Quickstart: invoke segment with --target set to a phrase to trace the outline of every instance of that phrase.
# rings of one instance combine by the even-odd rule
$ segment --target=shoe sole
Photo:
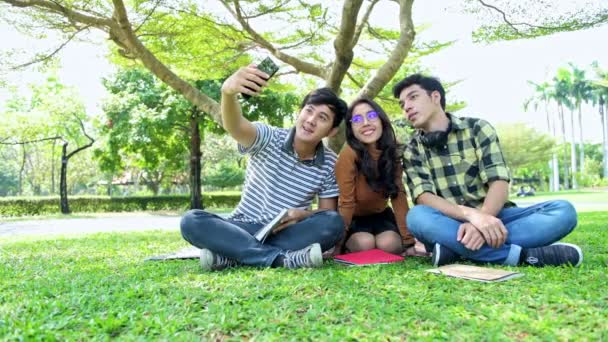
[[[311,248],[310,253],[310,258],[312,265],[312,267],[319,267],[321,266],[323,262],[322,255],[322,251],[319,243],[314,243]]]
[[[438,243],[437,242],[434,246],[433,250],[432,261],[434,267],[439,267],[439,265],[438,265],[441,255],[440,248],[440,244]]]
[[[569,243],[558,242],[556,243],[551,244],[554,245],[561,245],[568,246],[574,248],[577,252],[579,256],[579,260],[576,265],[573,265],[573,267],[577,267],[582,263],[583,259],[583,254],[581,249],[579,246]]]
[[[213,258],[213,254],[210,250],[206,249],[201,249],[200,260],[200,264],[201,268],[205,271],[212,271]]]

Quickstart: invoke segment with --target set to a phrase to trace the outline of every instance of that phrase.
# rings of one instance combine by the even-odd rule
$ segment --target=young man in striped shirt
[[[202,210],[192,210],[185,214],[181,222],[182,236],[194,246],[201,248],[201,267],[206,270],[217,270],[239,265],[294,268],[307,267],[319,267],[322,263],[322,252],[331,249],[341,238],[344,223],[336,211],[338,192],[334,170],[337,155],[322,143],[322,139],[336,134],[348,106],[328,88],[317,89],[304,98],[294,127],[290,129],[272,127],[259,122],[253,123],[244,118],[237,97],[239,93],[257,96],[265,85],[268,75],[252,65],[240,69],[225,81],[222,87],[221,110],[224,129],[238,142],[239,151],[250,154],[241,200],[234,212],[226,219]],[[283,209],[289,209],[288,213],[274,233],[262,244],[252,236]],[[319,197],[319,210],[309,210],[314,197]]]
[[[538,266],[570,264],[577,267],[582,261],[583,256],[579,246],[557,242],[571,232],[577,224],[577,215],[572,205],[565,201],[550,201],[519,209],[508,200],[509,174],[494,128],[487,122],[481,119],[457,117],[445,112],[445,91],[440,82],[435,78],[414,74],[397,83],[393,90],[394,96],[399,99],[404,115],[416,130],[404,153],[404,170],[412,199],[417,205],[410,210],[407,216],[407,226],[415,237],[426,245],[428,251],[433,250],[433,265],[439,266],[457,261],[462,258],[483,263]]]

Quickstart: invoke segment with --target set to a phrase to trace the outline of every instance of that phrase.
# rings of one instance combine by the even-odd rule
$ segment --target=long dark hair
[[[400,155],[403,153],[403,146],[397,142],[394,130],[387,115],[381,107],[373,100],[366,98],[359,98],[350,105],[347,111],[345,119],[346,123],[346,140],[348,144],[355,152],[358,158],[356,164],[358,170],[362,172],[371,188],[377,192],[383,192],[385,197],[394,198],[398,196],[399,189],[395,181],[396,174],[399,166],[402,166],[402,159]],[[377,112],[382,126],[382,133],[375,146],[381,153],[377,163],[372,157],[369,152],[367,147],[354,136],[351,120],[354,108],[361,103],[365,103],[371,106],[373,110]]]

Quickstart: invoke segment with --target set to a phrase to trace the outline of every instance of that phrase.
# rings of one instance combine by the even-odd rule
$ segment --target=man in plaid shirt
[[[510,176],[494,128],[486,121],[474,118],[461,118],[445,112],[445,90],[437,78],[414,74],[400,81],[392,90],[398,100],[405,116],[417,131],[406,146],[404,154],[404,170],[411,197],[416,205],[407,214],[407,226],[417,239],[425,244],[427,251],[433,250],[433,265],[438,266],[455,262],[462,258],[477,262],[510,265],[554,266],[566,264],[577,266],[582,262],[583,254],[578,246],[564,243],[555,243],[573,230],[577,223],[576,211],[569,202],[560,200],[541,203],[525,208],[517,208],[508,198]]]

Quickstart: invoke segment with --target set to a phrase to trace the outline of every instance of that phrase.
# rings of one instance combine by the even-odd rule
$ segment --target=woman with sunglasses
[[[362,251],[377,248],[390,253],[400,254],[407,248],[407,254],[414,254],[415,239],[407,230],[405,218],[408,211],[408,206],[402,178],[402,145],[397,143],[394,131],[388,117],[380,106],[371,99],[361,98],[352,103],[346,114],[346,145],[341,152],[336,164],[336,176],[339,188],[339,211],[345,221],[345,237],[338,245],[335,253],[341,253],[344,247],[351,252]],[[393,209],[388,206],[389,198]]]

